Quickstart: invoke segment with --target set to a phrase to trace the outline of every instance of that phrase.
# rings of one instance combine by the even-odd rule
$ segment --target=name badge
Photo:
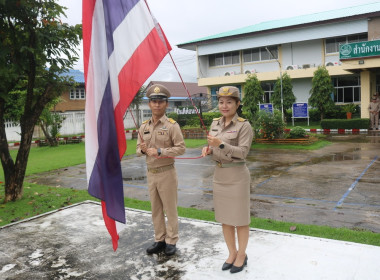
[[[238,131],[234,130],[236,131],[228,131],[225,133],[236,133]]]

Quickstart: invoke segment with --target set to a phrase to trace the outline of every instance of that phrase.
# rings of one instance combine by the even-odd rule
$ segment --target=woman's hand
[[[207,138],[209,145],[213,147],[219,147],[219,146],[222,142],[219,138],[209,135],[208,134]]]
[[[202,157],[204,157],[211,154],[212,152],[212,150],[207,146],[208,147],[203,147],[202,152]]]

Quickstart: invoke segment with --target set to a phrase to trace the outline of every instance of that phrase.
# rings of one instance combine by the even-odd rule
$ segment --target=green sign
[[[366,57],[376,56],[380,56],[380,40],[376,40],[372,41],[368,41],[353,43],[344,44],[340,45],[340,51],[339,49],[340,59],[348,59]]]

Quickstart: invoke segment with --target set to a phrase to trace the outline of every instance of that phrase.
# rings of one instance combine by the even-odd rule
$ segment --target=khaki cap
[[[159,99],[163,99],[167,100],[171,95],[169,91],[165,86],[158,84],[154,84],[148,88],[146,94],[146,98],[147,96],[150,100]]]
[[[217,95],[218,99],[220,97],[228,96],[226,97],[234,97],[240,99],[239,94],[239,89],[237,87],[229,86],[223,86],[225,87],[221,87],[218,92]]]

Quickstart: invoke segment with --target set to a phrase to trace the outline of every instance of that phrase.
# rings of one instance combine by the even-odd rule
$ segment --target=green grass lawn
[[[0,203],[0,226],[25,219],[73,204],[87,200],[97,200],[90,196],[87,191],[58,187],[53,187],[45,186],[29,183],[24,183],[23,198],[15,202],[9,202],[5,204]],[[380,234],[361,230],[354,230],[343,228],[335,228],[324,226],[306,225],[272,220],[252,217],[250,226],[257,228],[282,232],[291,232],[296,234],[356,242],[380,246]],[[84,143],[78,144],[62,145],[54,148],[46,147],[39,148],[35,147],[31,149],[27,172],[28,175],[52,170],[84,163]],[[210,221],[214,221],[214,213],[211,211],[178,207],[179,216],[196,219]],[[125,198],[125,207],[150,211],[150,202],[127,198]],[[186,139],[186,147],[197,147],[206,145],[206,140]],[[136,140],[127,140],[127,155],[135,153]],[[0,200],[2,200],[4,195],[4,184],[0,184]],[[301,145],[292,145],[292,148],[302,148]],[[290,230],[290,226],[297,226],[295,231]],[[16,154],[17,150],[12,150],[12,156]],[[252,148],[258,148],[258,144],[254,144]],[[269,146],[273,149],[273,144]],[[1,177],[0,181],[4,181]]]
[[[83,141],[82,143],[76,144],[60,145],[56,147],[32,147],[30,151],[26,173],[28,175],[45,172],[53,170],[67,167],[85,163],[85,144]],[[185,144],[187,148],[193,148],[202,146],[207,144],[206,139],[185,139]],[[137,139],[127,140],[127,148],[125,156],[135,154],[136,149]],[[15,160],[18,150],[11,150],[10,152],[13,159]],[[4,181],[3,171],[1,166],[0,181]]]

